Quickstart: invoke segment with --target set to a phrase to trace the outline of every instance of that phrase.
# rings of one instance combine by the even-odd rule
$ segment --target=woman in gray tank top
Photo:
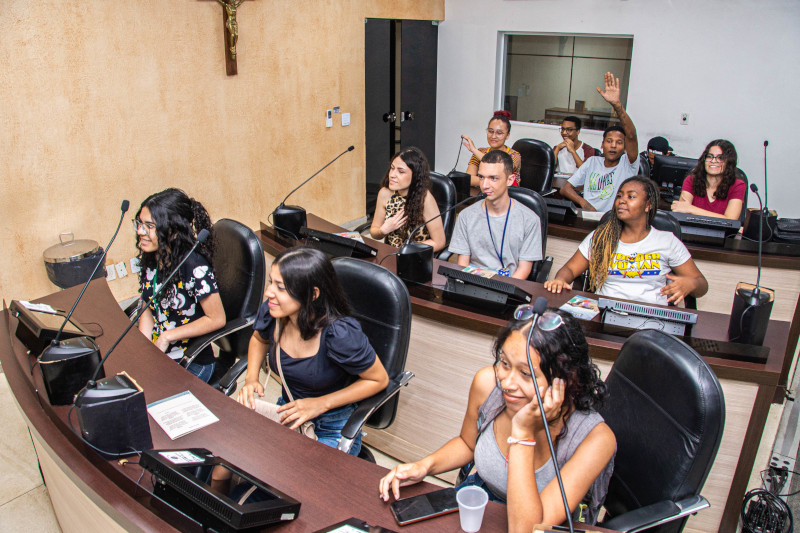
[[[460,434],[434,453],[416,462],[398,465],[380,481],[379,490],[384,500],[401,497],[399,487],[419,482],[426,476],[448,471],[475,462],[476,472],[465,482],[482,486],[494,500],[508,503],[508,531],[531,531],[536,523],[561,524],[566,518],[526,358],[526,342],[530,320],[512,320],[499,332],[494,345],[495,364],[479,370],[470,387],[468,406]],[[562,311],[549,309],[539,320],[531,336],[531,357],[538,386],[542,395],[550,433],[554,436],[556,455],[572,516],[593,524],[605,496],[612,471],[616,442],[613,434],[595,409],[605,397],[605,386],[588,354],[588,346],[577,320]]]

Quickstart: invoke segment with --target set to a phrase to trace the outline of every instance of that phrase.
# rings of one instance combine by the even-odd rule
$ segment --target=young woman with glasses
[[[225,325],[226,317],[213,272],[213,241],[210,239],[196,248],[161,293],[141,315],[138,325],[140,331],[175,361],[182,360],[189,339],[215,331]],[[139,279],[142,302],[146,302],[162,284],[193,246],[197,233],[204,229],[211,230],[211,222],[207,212],[201,203],[189,197],[181,190],[170,188],[150,196],[143,201],[133,221],[137,236],[138,259],[141,268]],[[186,369],[207,383],[213,374],[215,363],[213,352],[210,346],[198,354]]]
[[[744,204],[746,185],[742,180],[736,179],[737,153],[733,144],[723,138],[709,142],[693,171],[684,179],[680,198],[672,203],[672,211],[690,214],[739,220]]]
[[[576,319],[558,310],[548,310],[539,318],[531,333],[532,306],[520,306],[512,319],[499,333],[494,344],[495,364],[479,370],[471,384],[467,409],[460,434],[434,453],[416,462],[396,466],[379,482],[379,492],[384,501],[400,497],[400,487],[421,481],[424,477],[459,468],[474,461],[476,470],[464,483],[482,486],[493,499],[507,504],[508,530],[530,532],[537,523],[561,524],[566,517],[535,393],[534,378],[541,394],[569,506],[574,517],[580,515],[588,523],[594,523],[605,496],[612,471],[616,444],[615,437],[596,410],[605,396],[605,386],[588,354],[588,345]],[[531,376],[526,354],[526,346],[529,332],[531,362],[536,376]]]
[[[689,294],[699,297],[707,292],[709,284],[697,267],[685,245],[671,232],[657,230],[651,226],[657,210],[658,190],[655,182],[643,176],[634,176],[624,181],[617,192],[613,207],[607,220],[583,240],[577,251],[557,273],[554,279],[545,282],[544,287],[555,294],[571,287],[573,280],[588,269],[588,290],[601,295],[663,305],[680,302]]]
[[[473,154],[469,161],[467,172],[471,177],[471,185],[475,187],[480,185],[477,175],[479,164],[485,154],[492,150],[503,150],[512,157],[513,167],[514,186],[519,186],[521,163],[521,154],[505,144],[509,137],[511,127],[510,120],[511,114],[503,109],[495,112],[488,124],[487,131],[487,137],[488,147],[478,149],[471,138],[466,135],[462,135],[462,143]]]
[[[424,153],[419,148],[411,147],[399,152],[392,157],[389,168],[381,183],[381,188],[378,194],[375,211],[369,234],[376,239],[385,239],[388,244],[400,248],[408,238],[409,233],[426,221],[432,220],[415,232],[411,240],[432,246],[435,252],[442,250],[447,244],[441,217],[435,218],[440,212],[437,204],[430,190],[431,185],[429,165]]]

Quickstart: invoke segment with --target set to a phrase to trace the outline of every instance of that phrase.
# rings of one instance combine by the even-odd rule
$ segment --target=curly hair
[[[404,211],[407,218],[406,225],[398,230],[398,234],[403,240],[407,239],[411,230],[419,226],[425,222],[424,213],[424,202],[431,185],[429,164],[427,158],[419,148],[409,147],[398,152],[391,158],[390,165],[381,183],[381,187],[389,187],[389,174],[391,170],[391,163],[398,157],[408,166],[412,174],[412,179],[407,193]]]
[[[144,252],[139,248],[138,258],[142,269],[139,274],[140,288],[144,282],[145,268],[157,269],[164,273],[171,272],[181,261],[193,245],[197,234],[204,229],[211,231],[211,220],[204,206],[181,190],[174,188],[169,188],[163,191],[150,195],[142,203],[136,214],[136,219],[139,220],[143,207],[148,209],[156,226],[158,249],[154,252]],[[196,247],[196,251],[204,256],[213,267],[214,244],[212,237]],[[173,290],[178,281],[183,281],[180,270],[165,288],[166,292]],[[137,234],[137,248],[139,237]]]
[[[617,248],[622,230],[622,223],[617,216],[616,210],[612,208],[604,217],[606,221],[600,224],[593,235],[589,261],[589,291],[597,292],[603,286],[608,274],[608,267]],[[647,203],[650,208],[647,217],[647,228],[649,229],[656,215],[658,202],[658,187],[651,179],[641,175],[637,175],[626,179],[620,186],[619,190],[629,182],[636,182],[641,184],[647,196]]]
[[[578,321],[568,313],[554,308],[548,308],[546,312],[558,314],[563,319],[563,324],[552,331],[544,331],[537,327],[533,330],[530,346],[536,350],[540,357],[539,369],[550,384],[556,377],[565,380],[565,395],[560,418],[565,421],[572,408],[582,411],[597,410],[602,404],[607,394],[606,386],[600,377],[599,369],[592,361],[588,353],[588,344]],[[527,337],[530,320],[511,320],[501,329],[496,338],[493,347],[495,363],[499,362],[502,347],[512,332],[519,331]],[[566,435],[566,425],[563,426],[559,439]]]
[[[335,320],[350,315],[350,309],[334,268],[325,254],[319,250],[301,246],[285,250],[276,257],[272,265],[277,265],[288,294],[301,305],[296,321],[303,340],[309,340],[318,332]]]
[[[715,200],[723,200],[727,199],[729,189],[736,179],[736,169],[738,161],[738,156],[734,145],[729,141],[722,139],[716,139],[709,143],[701,155],[696,166],[691,173],[694,176],[692,184],[692,192],[693,196],[701,198],[707,196],[707,186],[708,184],[705,163],[706,158],[711,148],[715,146],[719,147],[722,151],[724,166],[722,179],[714,193]]]

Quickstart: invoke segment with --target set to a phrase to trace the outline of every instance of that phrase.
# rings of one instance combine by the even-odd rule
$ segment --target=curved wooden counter
[[[188,389],[221,420],[216,423],[172,442],[151,418],[150,425],[155,449],[205,447],[301,501],[301,512],[296,520],[272,527],[269,531],[310,532],[352,517],[393,529],[397,529],[388,506],[377,497],[377,484],[385,469],[312,441],[260,416],[206,385],[167,358],[134,329],[130,332],[105,364],[106,375],[124,370],[142,386],[148,403]],[[194,531],[192,525],[173,510],[151,498],[151,482],[149,472],[136,484],[142,472],[138,465],[104,460],[79,439],[67,423],[68,407],[49,406],[38,369],[30,372],[32,359],[14,335],[17,320],[4,310],[0,327],[0,360],[12,391],[34,439],[44,477],[62,531]],[[76,318],[91,329],[103,330],[96,341],[104,354],[128,323],[103,279],[92,282],[75,314]],[[417,531],[458,530],[458,516],[454,514],[402,528]],[[484,522],[484,531],[506,531],[506,508],[490,503]],[[57,308],[69,308],[80,288],[73,288],[41,299]],[[406,496],[437,488],[428,483],[403,490]],[[72,418],[77,428],[77,417],[72,412]]]
[[[442,301],[436,289],[443,286],[444,278],[436,274],[439,262],[435,261],[432,284],[410,287],[413,308],[412,335],[406,367],[417,375],[400,396],[400,407],[394,424],[385,431],[367,430],[365,441],[402,461],[414,461],[435,450],[459,432],[466,404],[470,383],[476,371],[492,363],[491,348],[493,336],[507,320],[481,313],[477,310]],[[713,507],[691,518],[685,531],[730,531],[735,529],[739,510],[771,403],[778,387],[789,347],[790,325],[787,321],[774,320],[770,322],[766,344],[769,352],[765,363],[753,363],[728,359],[727,354],[743,347],[727,343],[728,315],[701,311],[690,340],[704,356],[720,379],[726,398],[727,420],[721,447],[703,492]],[[590,353],[604,374],[608,371],[624,341],[622,337],[604,332],[597,322],[599,317],[584,327],[590,347]],[[575,294],[588,294],[575,291],[554,295],[545,291],[542,285],[526,281],[509,280],[534,295],[547,297],[550,306],[558,307]],[[276,235],[263,224],[259,234],[267,255],[273,256],[292,244]],[[379,251],[376,261],[393,270],[395,266],[394,248],[370,239],[364,239]],[[324,231],[337,232],[345,230],[309,214],[308,226]]]

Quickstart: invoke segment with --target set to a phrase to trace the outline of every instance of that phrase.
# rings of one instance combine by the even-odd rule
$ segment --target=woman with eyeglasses
[[[259,411],[258,398],[264,397],[264,387],[260,382],[260,371],[266,358],[271,370],[284,378],[282,392],[277,402],[281,424],[296,430],[306,422],[312,421],[318,442],[336,448],[342,436],[342,430],[360,401],[379,393],[387,387],[390,378],[358,321],[349,315],[349,307],[333,266],[323,252],[312,248],[298,247],[288,249],[276,256],[272,264],[265,293],[266,300],[260,308],[253,327],[254,331],[249,344],[245,384],[236,396],[239,403]],[[361,448],[361,434],[353,442],[349,453],[357,456]]]
[[[175,361],[182,361],[189,339],[218,330],[226,324],[226,318],[213,270],[213,241],[209,239],[196,248],[161,293],[142,314],[138,324],[139,330],[159,348]],[[204,229],[211,230],[211,221],[204,206],[178,189],[170,188],[147,197],[142,203],[133,221],[137,236],[138,259],[141,268],[139,278],[142,302],[147,302],[194,245],[197,233]],[[210,345],[197,355],[187,370],[207,383],[213,374],[215,363],[213,352]]]
[[[517,308],[513,319],[499,333],[494,343],[494,365],[479,370],[472,381],[467,408],[460,434],[434,453],[416,462],[396,466],[379,482],[379,492],[384,501],[400,497],[400,487],[419,482],[426,477],[462,467],[474,461],[476,469],[461,485],[478,485],[489,493],[490,499],[507,504],[508,530],[530,532],[537,523],[561,524],[566,517],[535,393],[534,378],[539,388],[569,506],[574,516],[580,515],[588,523],[594,523],[605,496],[612,471],[616,445],[615,437],[596,410],[606,394],[605,386],[588,354],[588,345],[576,319],[558,310],[548,310],[539,318],[531,333],[532,305]],[[533,377],[525,354],[529,337]]]
[[[742,211],[747,187],[743,180],[736,179],[737,153],[733,144],[723,138],[709,142],[693,171],[684,179],[680,198],[672,203],[672,211],[697,215],[739,220]]]
[[[488,147],[478,149],[471,138],[466,135],[462,135],[462,144],[473,154],[469,161],[467,172],[471,177],[471,186],[478,187],[480,183],[477,175],[479,164],[485,154],[493,150],[502,150],[512,157],[513,165],[513,170],[514,186],[519,186],[521,163],[521,154],[509,147],[505,144],[509,137],[511,127],[510,120],[511,114],[505,110],[500,110],[495,112],[488,124],[487,130],[487,137]]]
[[[369,234],[376,239],[385,239],[386,243],[398,248],[402,246],[409,237],[409,233],[429,220],[431,221],[419,228],[411,240],[432,246],[435,252],[442,250],[447,244],[441,217],[435,218],[440,212],[437,204],[430,190],[431,185],[429,165],[424,153],[419,148],[411,147],[399,152],[392,157],[389,167],[382,181]]]
[[[697,267],[685,245],[673,233],[652,228],[652,223],[657,211],[658,189],[653,181],[643,176],[635,176],[624,180],[617,193],[609,218],[583,240],[577,251],[557,273],[554,279],[545,282],[544,287],[555,294],[571,288],[573,280],[588,269],[588,290],[601,295],[662,305],[679,303],[689,294],[699,297],[707,292],[709,284]]]

